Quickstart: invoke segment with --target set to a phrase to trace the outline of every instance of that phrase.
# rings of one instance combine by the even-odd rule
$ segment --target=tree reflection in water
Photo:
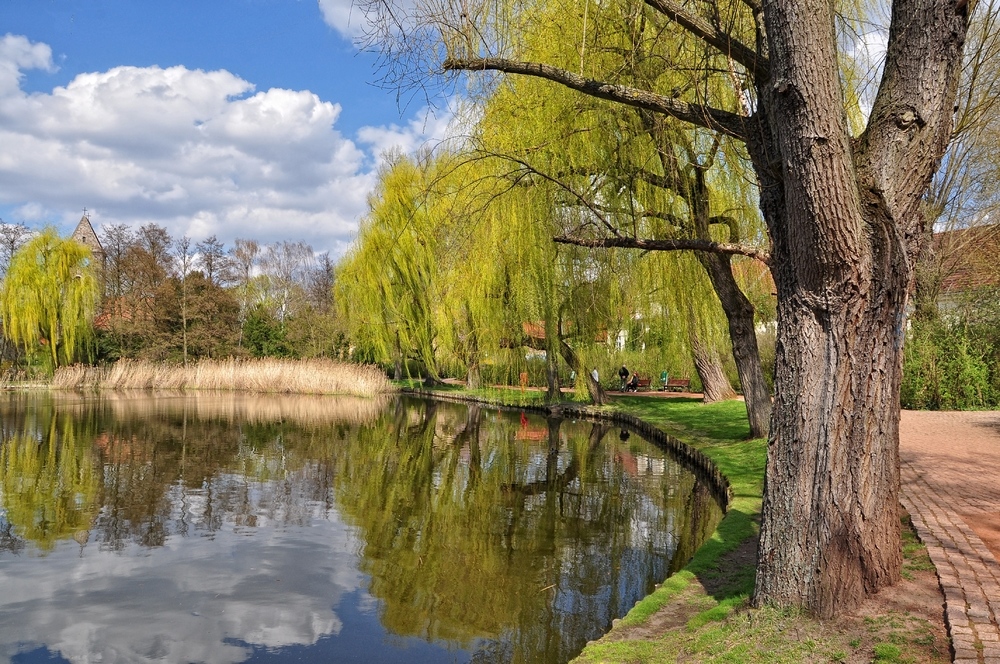
[[[144,398],[5,395],[2,410],[0,557],[32,548],[44,553],[69,540],[107,552],[123,552],[136,544],[150,551],[195,536],[307,528],[318,521],[344,520],[357,538],[355,565],[364,575],[382,627],[389,634],[441,643],[450,654],[485,662],[560,662],[568,660],[663,578],[684,564],[720,519],[720,511],[708,488],[664,453],[636,436],[622,436],[604,424],[563,421],[415,399],[344,404],[328,398],[251,398],[232,395]]]

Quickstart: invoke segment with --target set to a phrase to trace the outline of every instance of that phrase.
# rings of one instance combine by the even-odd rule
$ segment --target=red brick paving
[[[957,664],[1000,664],[1000,562],[1000,412],[940,412],[904,411],[901,418],[900,441],[902,500],[937,570],[945,600],[945,617]]]

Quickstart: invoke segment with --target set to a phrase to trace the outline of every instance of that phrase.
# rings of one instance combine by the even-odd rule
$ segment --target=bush
[[[907,337],[904,353],[904,368],[901,389],[901,403],[904,408],[943,410],[982,409],[1000,407],[1000,316],[996,315],[991,304],[977,304],[994,302],[995,293],[992,297],[981,295],[975,299],[971,298],[948,317],[914,322]]]

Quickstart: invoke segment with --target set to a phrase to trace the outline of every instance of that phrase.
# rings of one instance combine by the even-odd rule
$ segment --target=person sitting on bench
[[[637,392],[639,384],[639,379],[638,374],[632,374],[631,378],[628,382],[625,387],[625,391]]]

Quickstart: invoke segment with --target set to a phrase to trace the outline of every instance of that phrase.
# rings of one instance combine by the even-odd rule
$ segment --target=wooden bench
[[[664,386],[664,391],[678,389],[681,391],[687,391],[690,384],[690,378],[668,378],[668,379]]]
[[[650,389],[651,379],[650,377],[637,374],[637,382],[636,391],[647,391]]]

